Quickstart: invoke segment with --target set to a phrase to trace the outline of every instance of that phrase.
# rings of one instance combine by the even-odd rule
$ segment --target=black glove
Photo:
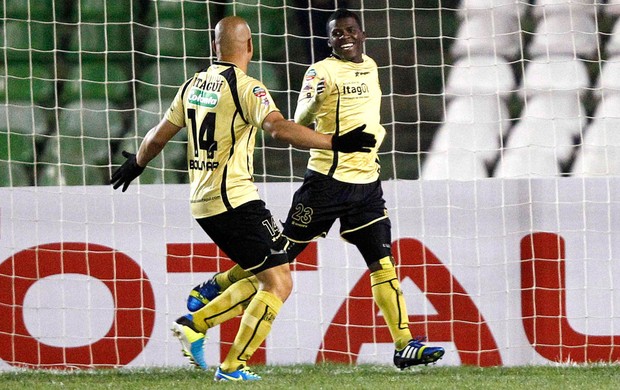
[[[122,185],[123,185],[122,192],[125,192],[132,180],[139,176],[143,172],[145,168],[138,165],[136,159],[136,155],[123,150],[122,155],[127,159],[112,175],[110,184],[112,184],[114,189],[116,189]]]
[[[376,143],[374,135],[362,131],[366,128],[366,125],[364,124],[343,135],[334,135],[332,138],[332,150],[345,153],[356,152],[362,152],[369,153]]]

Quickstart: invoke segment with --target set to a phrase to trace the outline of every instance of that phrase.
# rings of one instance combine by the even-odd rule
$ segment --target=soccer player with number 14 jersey
[[[302,148],[330,149],[339,152],[369,151],[376,143],[373,135],[363,132],[365,126],[361,125],[344,134],[321,134],[285,119],[277,108],[264,85],[246,74],[253,52],[251,32],[246,22],[241,17],[226,17],[216,25],[213,46],[217,59],[211,66],[198,72],[181,87],[161,122],[147,133],[136,154],[123,151],[126,161],[111,176],[114,189],[123,186],[123,193],[134,178],[140,175],[149,161],[159,154],[170,139],[184,127],[188,129],[187,159],[189,172],[191,213],[198,223],[217,245],[245,272],[251,272],[262,286],[244,301],[245,312],[231,350],[214,373],[217,381],[234,381],[257,380],[261,378],[247,367],[246,363],[268,334],[281,306],[290,294],[292,287],[288,256],[284,248],[287,243],[254,186],[252,160],[256,134],[261,128],[276,138]],[[174,323],[172,330],[180,340],[185,354],[199,367],[207,369],[203,351],[206,328],[204,317],[190,314],[179,317]]]

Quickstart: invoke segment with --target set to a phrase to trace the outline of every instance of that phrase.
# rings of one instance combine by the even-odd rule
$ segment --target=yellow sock
[[[370,273],[371,287],[374,300],[380,309],[390,332],[397,350],[403,349],[412,338],[408,325],[409,321],[405,300],[394,268],[391,264],[387,265],[387,262],[381,261],[384,269]]]
[[[226,358],[219,367],[225,372],[231,372],[238,369],[240,366],[244,366],[268,335],[272,327],[272,323],[275,319],[283,303],[279,298],[268,292],[260,290],[254,297],[250,303],[242,318],[239,330],[232,346]]]
[[[251,272],[245,270],[238,265],[236,263],[233,267],[221,273],[215,275],[215,279],[216,283],[220,286],[221,291],[225,290],[229,287],[236,282],[241,280],[245,278],[253,276]]]
[[[258,283],[257,279],[254,275],[253,277],[243,279],[224,291],[201,309],[193,313],[193,321],[196,329],[204,333],[209,329],[241,314],[258,290]]]

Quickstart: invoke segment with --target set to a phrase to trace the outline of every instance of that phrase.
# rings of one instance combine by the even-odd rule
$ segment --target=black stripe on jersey
[[[226,184],[228,163],[224,168],[220,190],[223,202],[227,210],[232,210],[233,208],[228,198],[226,188],[227,188]],[[231,146],[229,156],[229,160],[231,159],[234,153],[236,142],[234,127],[235,120],[237,115],[238,115],[238,111],[236,111],[233,116],[231,123],[230,131],[231,139]],[[236,89],[234,94],[233,92],[233,96],[237,95],[236,94]]]
[[[183,86],[181,94],[184,107],[186,119],[188,117],[186,105],[185,95],[186,91],[189,86],[194,80],[195,76],[187,80]],[[188,164],[189,164],[189,162],[185,162]]]
[[[250,123],[244,118],[243,110],[240,103],[240,99],[238,94],[236,73],[234,71],[234,66],[221,73],[223,74],[229,85],[231,92],[232,97],[235,104],[238,112],[243,121],[247,124]],[[251,128],[250,135],[248,138],[248,144],[252,138],[254,130],[254,127]],[[250,160],[250,156],[248,155],[247,165],[249,170]],[[232,134],[234,139],[234,129],[230,129]]]
[[[237,88],[237,79],[234,66],[232,66],[222,72],[221,74],[225,79],[229,86],[230,92],[236,107],[236,110],[230,123],[231,149],[230,147],[229,160],[232,158],[236,144],[235,132],[234,126],[237,114],[239,115],[245,123],[248,123],[243,116],[243,112],[240,101]],[[226,181],[228,164],[225,165],[220,190],[222,196],[222,200],[227,210],[232,210],[233,208],[228,198],[226,189],[227,187]]]
[[[228,166],[224,166],[223,178],[221,184],[220,193],[221,191],[222,201],[228,211],[229,211],[233,209],[232,205],[231,205],[227,195],[226,188],[226,184],[227,170]]]
[[[250,130],[250,134],[248,138],[246,147],[248,147],[252,140],[255,135],[254,133],[257,128],[253,126],[252,127]],[[249,173],[250,171],[250,161],[252,157],[250,153],[249,152],[246,158],[246,168]]]
[[[232,97],[238,112],[244,122],[248,125],[248,121],[245,118],[243,112],[240,101],[237,88],[237,80],[236,75],[235,68],[231,66],[231,67],[222,72],[221,74],[226,80],[229,86],[231,93]]]
[[[336,105],[335,126],[335,132],[334,136],[339,135],[340,131],[339,113],[340,105],[340,97],[341,97],[339,88],[336,84],[336,88],[338,92],[338,97]],[[334,150],[333,155],[333,161],[329,171],[327,175],[331,177],[333,177],[338,165],[338,152]]]
[[[183,87],[181,95],[182,96],[184,97],[185,95],[185,93],[188,87],[192,82],[194,79],[194,77],[188,79]]]

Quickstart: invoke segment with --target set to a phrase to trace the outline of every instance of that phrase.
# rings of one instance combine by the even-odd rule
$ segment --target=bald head
[[[215,27],[215,31],[214,48],[218,59],[231,62],[240,65],[237,61],[250,61],[252,56],[253,51],[251,37],[251,32],[247,23],[243,18],[236,16],[228,16],[219,21]]]

